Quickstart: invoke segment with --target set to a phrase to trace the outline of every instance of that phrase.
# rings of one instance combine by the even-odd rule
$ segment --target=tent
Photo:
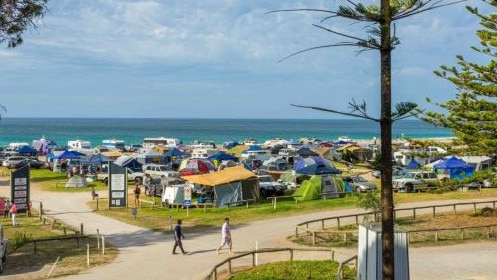
[[[178,169],[180,173],[180,176],[184,176],[209,173],[215,169],[213,164],[209,159],[193,158],[189,158],[191,159],[187,159],[183,160]]]
[[[342,172],[341,171],[331,166],[325,164],[321,164],[317,163],[319,164],[313,164],[300,169],[296,170],[296,173],[300,174],[311,175],[320,175],[335,174],[339,174]]]
[[[86,163],[93,164],[99,164],[106,163],[112,161],[111,159],[100,153],[99,154],[93,155],[84,159],[85,164]]]
[[[80,159],[84,154],[74,151],[65,150],[65,151],[55,157],[57,159]]]
[[[408,164],[406,167],[408,169],[419,169],[420,167],[420,162],[419,164],[416,160],[412,159]]]
[[[122,167],[126,167],[134,171],[142,171],[142,164],[136,160],[136,159],[129,156],[124,156],[124,155],[119,157],[114,160],[114,164],[118,165]]]
[[[304,181],[301,185],[294,193],[295,196],[301,196],[296,199],[302,201],[313,200],[321,198],[319,197],[328,198],[338,198],[340,192],[344,192],[344,186],[343,182],[340,178],[336,177],[322,176],[314,176],[310,179]]]
[[[242,166],[238,166],[226,168],[217,172],[205,174],[186,176],[182,177],[182,179],[195,184],[213,188],[216,207],[220,208],[227,207],[228,205],[241,205],[246,200],[260,200],[259,192],[258,177],[252,172],[247,170]]]
[[[235,162],[238,162],[239,160],[238,158],[234,156],[221,151],[220,151],[215,154],[208,157],[209,159],[213,161],[216,160],[218,161],[231,160]]]
[[[445,159],[441,162],[432,166],[436,169],[442,169],[447,170],[449,174],[451,179],[462,179],[466,177],[472,176],[474,172],[474,166],[468,164],[454,156],[451,157],[446,159]]]
[[[310,148],[304,147],[299,149],[296,152],[299,156],[304,157],[315,156],[319,156],[317,152],[312,151]]]
[[[165,153],[164,154],[165,157],[169,157],[182,156],[186,154],[180,150],[176,148],[173,148]]]
[[[331,165],[331,163],[327,160],[321,157],[317,156],[311,156],[307,157],[300,157],[296,159],[294,164],[293,166],[293,170],[297,170],[301,169],[310,165],[317,164],[327,164]]]

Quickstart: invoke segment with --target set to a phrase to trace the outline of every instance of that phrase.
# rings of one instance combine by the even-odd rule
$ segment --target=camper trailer
[[[70,150],[74,150],[78,151],[83,150],[87,150],[91,149],[91,143],[90,141],[80,140],[70,140],[67,145]]]

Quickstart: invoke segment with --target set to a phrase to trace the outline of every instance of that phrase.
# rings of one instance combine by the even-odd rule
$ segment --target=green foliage
[[[467,7],[468,10],[479,18],[482,29],[475,33],[479,37],[481,47],[471,47],[474,51],[482,55],[479,63],[470,62],[460,55],[456,56],[458,66],[441,66],[441,70],[435,71],[436,75],[454,84],[459,91],[454,98],[443,103],[430,102],[447,112],[446,114],[437,112],[426,112],[422,119],[432,124],[451,129],[459,140],[466,145],[466,149],[469,153],[486,155],[497,153],[497,107],[497,63],[494,59],[497,55],[496,47],[497,29],[497,15],[493,14],[487,15],[480,14],[476,8]],[[497,1],[489,1],[490,6],[497,7]]]
[[[26,244],[31,240],[32,236],[32,235],[25,232],[21,233],[22,232],[15,232],[12,238],[9,243],[12,245],[13,249],[13,251],[15,251],[20,248]]]
[[[298,279],[313,279],[318,280],[323,279],[335,279],[338,271],[339,263],[332,261],[293,261],[289,262],[281,262],[258,266],[235,274],[228,279],[239,280],[243,279],[246,280],[254,279],[261,280],[265,279],[269,280]],[[344,277],[341,279],[355,279],[355,271],[348,267],[344,267]]]
[[[49,0],[14,0],[10,1],[0,1],[0,44],[7,42],[7,46],[10,48],[14,48],[23,43],[22,33],[29,28],[36,28],[39,22],[38,20],[43,17],[47,10],[46,4]]]
[[[374,212],[374,220],[379,222],[379,218],[377,214],[380,212],[381,208],[381,203],[380,194],[376,191],[372,192],[367,192],[366,194],[362,195],[359,196],[357,202],[356,206],[365,210],[366,211],[370,212],[370,211]]]

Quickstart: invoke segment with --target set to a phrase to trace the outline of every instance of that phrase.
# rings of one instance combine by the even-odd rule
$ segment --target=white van
[[[148,174],[150,175],[152,179],[161,178],[162,174],[163,175],[168,178],[179,178],[179,172],[171,170],[171,167],[167,165],[151,164],[147,164],[142,166],[143,171],[144,175]]]

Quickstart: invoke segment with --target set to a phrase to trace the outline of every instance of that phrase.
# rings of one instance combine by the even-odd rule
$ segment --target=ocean
[[[65,146],[69,140],[83,140],[90,141],[93,146],[99,146],[104,139],[115,139],[124,140],[126,144],[141,144],[144,137],[160,137],[177,138],[184,144],[191,144],[194,140],[205,141],[213,141],[220,144],[229,141],[242,141],[249,138],[255,139],[260,143],[270,139],[281,138],[289,140],[310,137],[326,140],[335,140],[340,136],[347,136],[355,140],[369,140],[380,137],[380,129],[379,124],[368,120],[346,119],[182,119],[108,118],[7,118],[3,117],[0,121],[0,146],[5,146],[13,142],[26,142],[30,144],[36,139],[44,138],[54,141],[61,146]],[[419,138],[452,137],[453,135],[450,130],[435,127],[419,120],[402,120],[394,124],[392,134],[394,138]]]

